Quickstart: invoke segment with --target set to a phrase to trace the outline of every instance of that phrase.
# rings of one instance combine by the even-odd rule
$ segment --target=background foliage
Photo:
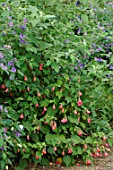
[[[113,3],[109,1],[102,1],[96,0],[92,2],[84,0],[79,1],[61,0],[48,0],[50,1],[40,0],[37,1],[33,0],[10,0],[6,1],[0,1],[0,14],[1,18],[0,23],[0,87],[0,128],[0,165],[2,170],[17,161],[20,169],[24,169],[30,161],[36,164],[49,165],[50,160],[57,163],[63,163],[67,166],[75,163],[77,157],[82,158],[88,165],[87,161],[92,160],[92,157],[105,156],[107,144],[112,145],[112,138],[113,134],[110,125],[113,118],[112,113],[113,107],[112,103],[113,77],[112,71],[113,67],[112,51],[113,47],[112,13]],[[99,148],[98,153],[96,148]]]

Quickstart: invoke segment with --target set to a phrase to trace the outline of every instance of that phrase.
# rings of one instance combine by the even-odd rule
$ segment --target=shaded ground
[[[111,152],[107,158],[103,158],[95,159],[94,164],[95,165],[90,166],[86,166],[82,163],[80,163],[80,167],[76,166],[77,165],[70,167],[65,167],[58,165],[52,165],[48,167],[42,166],[35,167],[31,166],[30,166],[25,170],[113,170],[113,152]]]

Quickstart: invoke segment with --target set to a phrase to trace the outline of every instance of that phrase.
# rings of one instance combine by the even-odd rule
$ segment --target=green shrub
[[[23,0],[11,0],[0,4],[0,13],[1,17],[0,26],[0,37],[1,41],[0,52],[0,110],[1,114],[0,119],[0,161],[1,170],[4,170],[6,166],[17,163],[21,169],[25,168],[30,161],[36,164],[49,165],[50,160],[57,163],[63,162],[67,166],[74,164],[78,156],[82,158],[89,165],[93,157],[102,156],[106,156],[107,141],[111,147],[113,134],[109,124],[113,117],[111,113],[113,108],[112,101],[112,76],[113,63],[112,58],[112,33],[112,4],[96,1],[91,4],[84,0],[79,3],[78,1],[67,1],[51,0],[47,2],[44,0],[34,1],[36,0],[30,0],[27,2]]]

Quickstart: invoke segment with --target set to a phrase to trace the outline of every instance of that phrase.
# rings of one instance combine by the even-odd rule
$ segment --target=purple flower
[[[96,52],[97,50],[97,52],[101,51],[101,50],[100,46],[99,48],[97,48]]]
[[[3,106],[1,104],[0,106],[0,111],[4,110],[3,109]]]
[[[7,130],[7,128],[2,129],[4,130],[4,134],[6,134]]]
[[[77,65],[81,68],[84,68],[84,65],[81,63],[80,63]]]
[[[74,20],[70,20],[70,22],[74,22]]]
[[[13,22],[9,22],[9,26],[12,27],[13,27]]]
[[[104,61],[103,60],[102,58],[96,58],[95,56],[94,60],[100,62]]]
[[[12,60],[8,62],[8,66],[14,66],[14,60]]]
[[[10,11],[10,7],[7,7],[7,10]]]
[[[23,44],[28,44],[28,42],[24,41],[26,40],[20,39],[19,42]]]
[[[5,50],[6,49],[10,49],[11,51],[11,46],[9,45],[4,45]]]
[[[90,5],[90,9],[91,8],[94,6]]]
[[[20,34],[20,39],[23,39],[25,36],[26,35]]]
[[[102,58],[98,58],[98,61],[101,62],[104,60]]]
[[[2,6],[6,6],[6,3],[3,3]]]
[[[84,58],[87,58],[87,56],[84,56]]]
[[[18,132],[15,132],[16,136],[19,137],[22,135]]]
[[[4,112],[7,113],[8,113],[8,111],[5,107],[4,109]]]
[[[65,40],[65,43],[69,43],[71,41],[69,40]]]
[[[81,30],[81,28],[79,28],[77,34],[80,34]]]
[[[111,78],[111,75],[109,74],[106,76],[109,78]]]
[[[0,66],[3,70],[7,70],[7,67],[3,64],[5,63],[1,63]]]
[[[3,31],[2,36],[6,36],[6,35]]]
[[[96,48],[96,47],[95,43],[92,43],[92,47],[95,48]]]
[[[4,148],[4,147],[2,147],[1,149],[3,152]]]
[[[4,57],[1,51],[0,53],[0,59],[2,59]]]
[[[16,72],[16,68],[14,67],[12,67],[11,72],[15,73]]]
[[[82,19],[80,19],[79,22],[82,23]]]
[[[26,24],[25,24],[21,26],[19,27],[24,30],[26,28]]]
[[[109,68],[111,70],[113,70],[113,65],[110,65]]]
[[[29,21],[25,18],[23,19],[24,23],[27,23]]]
[[[77,8],[80,4],[80,1],[78,0],[76,3]]]
[[[96,11],[98,9],[95,8],[92,10]]]

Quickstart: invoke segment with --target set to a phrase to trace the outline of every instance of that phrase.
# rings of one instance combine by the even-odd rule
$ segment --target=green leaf
[[[42,155],[41,152],[37,151],[36,154],[37,157],[38,155],[40,159]]]
[[[77,149],[77,154],[81,155],[83,152],[82,148],[78,146]]]
[[[3,160],[6,161],[7,156],[5,152],[3,152],[3,156],[2,154],[3,158]]]
[[[0,164],[1,170],[4,170],[6,162],[2,160],[1,159]]]
[[[84,22],[87,23],[88,23],[88,18],[87,14],[82,14],[81,16]]]
[[[3,138],[0,138],[0,148],[2,148],[4,144],[4,142]]]
[[[19,166],[14,168],[16,169],[14,170],[24,170],[24,168]]]
[[[63,160],[66,166],[69,167],[71,164],[71,156],[67,155],[66,154],[63,158]]]
[[[11,3],[12,6],[17,7],[20,5],[20,0],[12,0]]]
[[[49,147],[47,150],[47,152],[51,154],[52,156],[52,154],[56,154],[53,148],[54,147]]]
[[[19,75],[24,76],[23,72],[19,70],[17,71]]]
[[[25,159],[20,159],[19,164],[20,167],[24,169],[26,168],[27,164],[27,160]]]
[[[83,141],[79,136],[75,135],[74,134],[71,138],[75,144],[78,144],[83,142]]]
[[[69,121],[72,123],[78,124],[78,119],[71,116],[68,116]]]
[[[49,102],[49,101],[50,100],[46,99],[42,101],[41,102],[41,106],[46,107],[48,106]]]
[[[49,160],[43,157],[42,158],[40,162],[41,165],[45,166],[49,166]]]
[[[40,19],[36,18],[38,19],[34,19],[30,20],[31,23],[34,28],[39,22],[40,24]],[[28,48],[27,49],[28,51]]]
[[[50,66],[51,64],[51,60],[48,60],[46,64],[48,65],[46,66]]]
[[[28,96],[27,100],[30,101],[34,100],[33,99],[33,97],[29,96]]]
[[[6,83],[6,87],[10,87],[11,85],[11,81],[9,79]]]
[[[54,63],[51,64],[52,67],[58,74],[59,70],[59,64],[58,64],[54,62]]]
[[[86,143],[88,143],[92,144],[93,141],[91,137],[87,137],[85,140]]]
[[[57,90],[56,95],[60,100],[62,96],[62,93],[58,91]]]

